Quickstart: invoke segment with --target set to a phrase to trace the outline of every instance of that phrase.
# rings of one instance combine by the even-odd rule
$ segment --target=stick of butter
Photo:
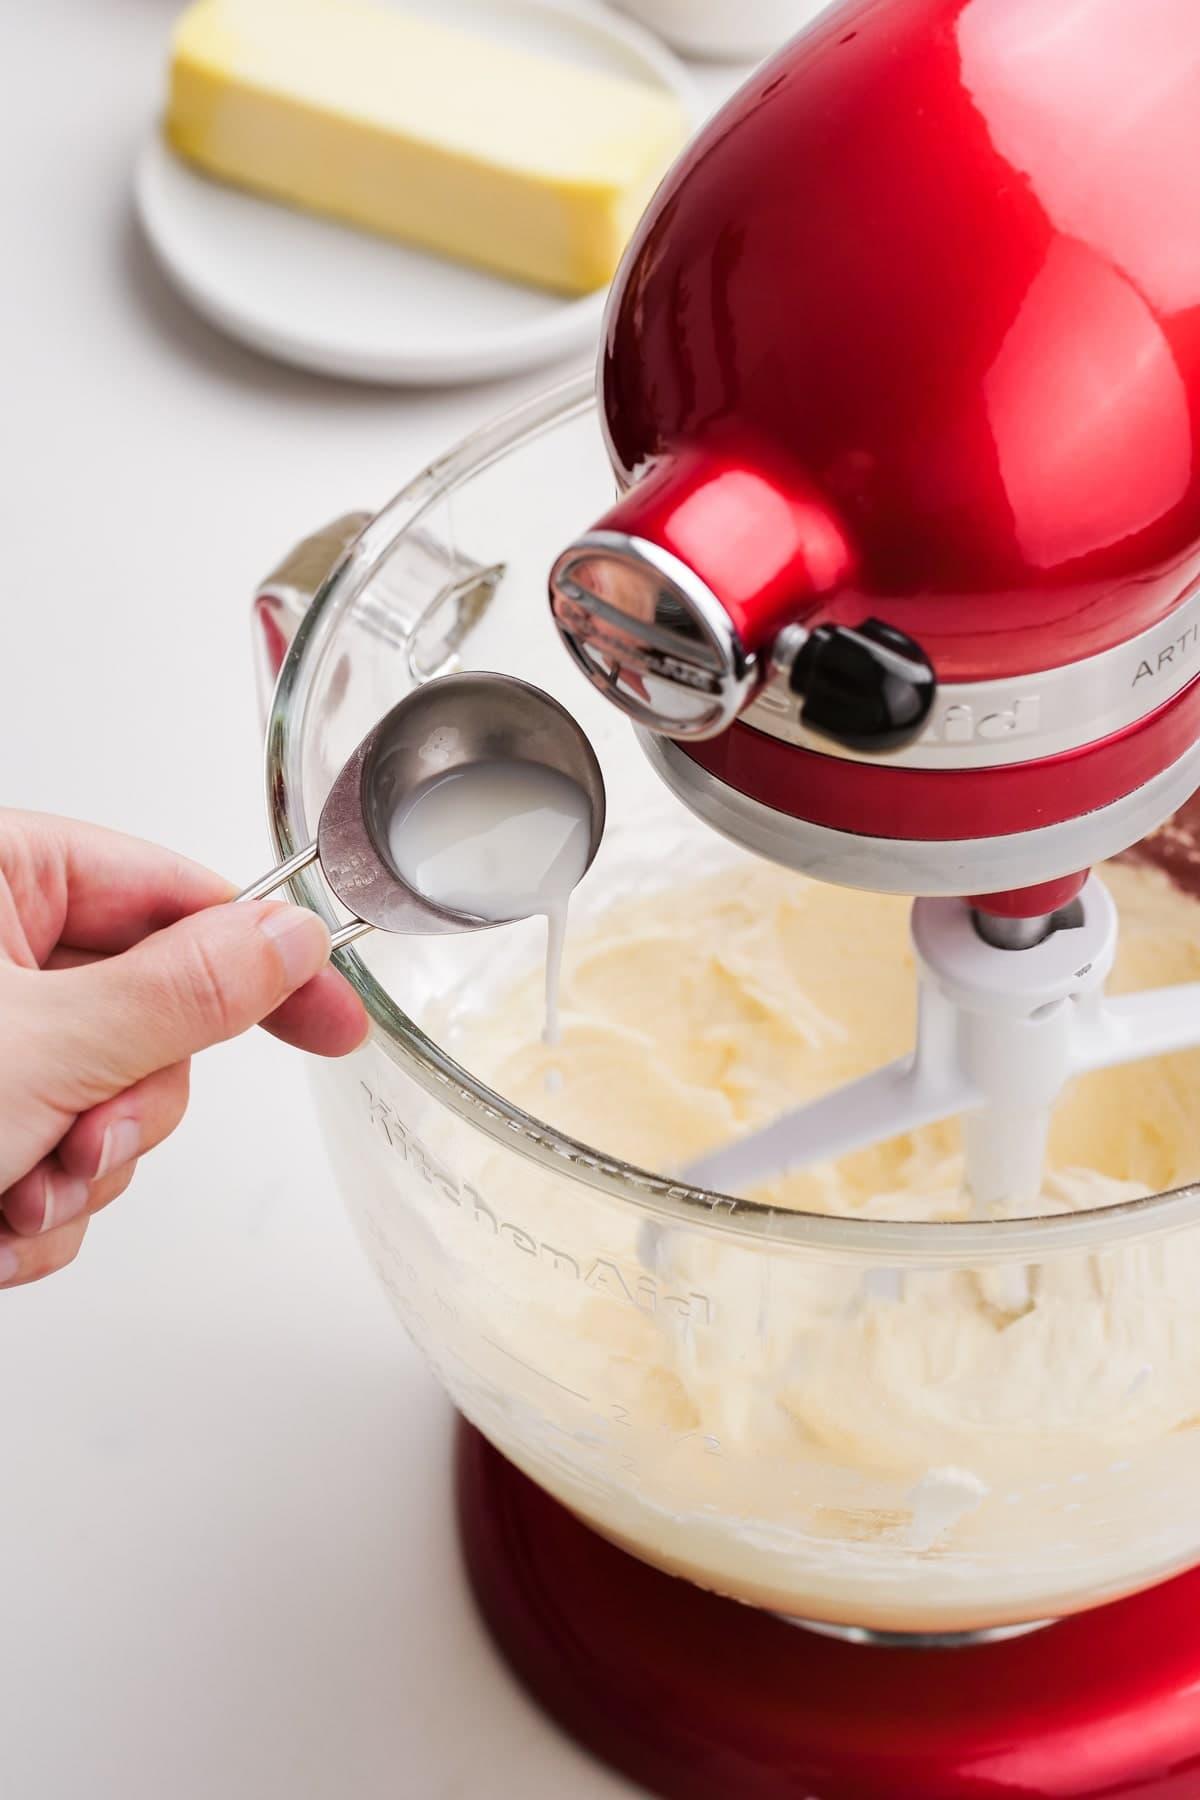
[[[559,291],[587,292],[606,284],[652,190],[688,133],[680,101],[664,90],[548,58],[364,0],[197,0],[178,21],[173,42],[166,133],[175,151],[216,176],[286,202]]]

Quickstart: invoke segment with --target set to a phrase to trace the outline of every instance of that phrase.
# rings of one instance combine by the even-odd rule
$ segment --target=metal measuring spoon
[[[400,805],[425,783],[458,767],[507,761],[537,764],[565,775],[583,791],[590,808],[588,853],[582,874],[592,863],[603,835],[606,807],[603,777],[592,746],[574,718],[548,694],[520,680],[497,674],[464,672],[426,682],[395,707],[366,736],[341,769],[324,803],[315,840],[242,892],[238,900],[262,899],[315,860],[332,892],[356,917],[331,935],[335,950],[374,928],[412,935],[450,934],[514,922],[507,918],[484,918],[438,905],[418,892],[395,868],[388,845],[390,824]]]

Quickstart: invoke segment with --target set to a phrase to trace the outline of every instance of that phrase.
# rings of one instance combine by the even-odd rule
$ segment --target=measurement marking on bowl
[[[498,1341],[481,1333],[482,1342],[484,1342],[528,1371],[587,1405],[591,1404],[588,1396],[547,1374],[542,1370],[518,1356]]]

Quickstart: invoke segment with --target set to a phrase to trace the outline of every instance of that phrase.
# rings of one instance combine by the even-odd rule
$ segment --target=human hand
[[[190,1055],[262,1022],[282,1040],[319,1054],[337,1056],[356,1048],[367,1032],[366,1012],[348,984],[328,964],[330,935],[315,913],[273,900],[227,906],[235,891],[224,879],[162,848],[90,825],[49,816],[0,809],[0,1287],[21,1285],[64,1267],[77,1254],[91,1216],[128,1187],[138,1158],[174,1131],[187,1105]]]

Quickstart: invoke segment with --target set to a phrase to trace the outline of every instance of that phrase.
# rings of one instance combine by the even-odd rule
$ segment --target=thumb
[[[198,912],[146,938],[124,953],[75,969],[51,972],[44,977],[43,992],[57,1023],[57,1061],[77,1111],[118,1092],[156,1071],[182,1061],[195,1052],[238,1035],[265,1017],[322,968],[330,956],[330,936],[323,922],[306,908],[271,902],[222,904]]]

